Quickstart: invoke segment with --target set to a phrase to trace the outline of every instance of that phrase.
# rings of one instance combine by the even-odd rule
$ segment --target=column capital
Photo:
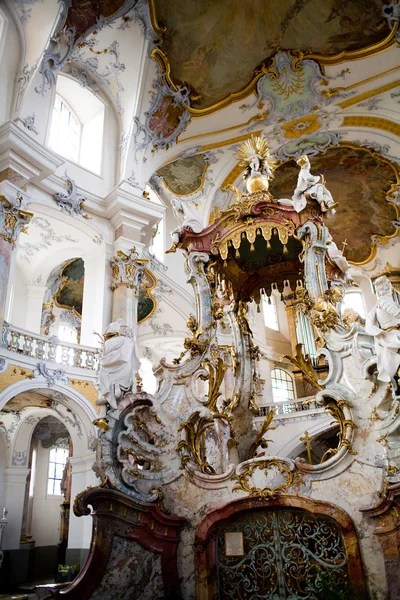
[[[19,235],[29,223],[34,214],[23,209],[24,197],[15,185],[8,181],[3,181],[0,185],[0,235],[14,247]]]
[[[120,250],[118,250],[115,256],[109,260],[112,268],[112,276],[111,289],[114,290],[119,286],[123,286],[138,291],[145,267],[149,261],[146,259],[139,258],[139,254],[136,252],[136,248],[133,246],[127,254]]]

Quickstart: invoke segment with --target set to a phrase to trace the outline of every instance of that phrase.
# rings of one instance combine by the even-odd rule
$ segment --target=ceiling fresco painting
[[[368,150],[361,148],[343,146],[329,149],[325,153],[312,158],[312,173],[324,175],[328,189],[339,206],[336,213],[328,222],[329,229],[339,248],[345,242],[345,254],[349,260],[356,263],[361,263],[369,259],[373,245],[373,236],[379,236],[384,244],[386,238],[396,234],[396,228],[393,222],[398,218],[396,209],[387,199],[394,186],[399,182],[396,167]],[[277,168],[270,190],[275,198],[291,198],[296,185],[298,174],[298,165],[292,160]]]
[[[77,258],[67,264],[63,269],[61,273],[61,278],[62,284],[54,296],[55,304],[60,307],[73,309],[80,315],[82,315],[84,280],[84,263],[81,258]]]
[[[324,57],[336,55],[344,51],[352,51],[378,44],[390,36],[389,26],[382,13],[382,0],[349,1],[331,0],[322,3],[317,0],[283,0],[279,3],[262,0],[233,0],[227,12],[225,3],[208,0],[191,0],[183,3],[178,0],[154,0],[157,20],[167,28],[160,46],[169,66],[171,80],[176,84],[182,83],[190,86],[192,93],[192,107],[206,109],[222,101],[230,94],[238,92],[250,84],[256,68],[275,54],[278,49],[310,52],[322,61]]]
[[[162,178],[164,183],[167,187],[174,195],[181,196],[193,194],[203,186],[204,182],[205,173],[209,164],[202,154],[179,159],[162,167],[157,173]]]

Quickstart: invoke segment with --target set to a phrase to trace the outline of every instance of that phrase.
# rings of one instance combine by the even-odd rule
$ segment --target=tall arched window
[[[274,402],[284,402],[282,401],[290,402],[294,400],[295,398],[293,383],[293,380],[291,376],[288,372],[280,368],[276,368],[271,371],[271,378],[273,398]]]

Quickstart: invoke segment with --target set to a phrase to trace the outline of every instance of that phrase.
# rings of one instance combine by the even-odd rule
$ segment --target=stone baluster
[[[48,358],[49,362],[56,362],[56,355],[57,347],[56,343],[48,341]]]
[[[32,351],[33,337],[26,335],[24,337],[24,341],[22,351],[23,349],[24,354],[31,356],[32,355]]]
[[[74,366],[79,367],[83,366],[82,365],[82,351],[76,348],[74,348],[73,351],[73,362]]]
[[[69,349],[68,347],[63,345],[61,348],[62,352],[61,353],[61,364],[67,366],[69,365]]]
[[[8,346],[10,350],[16,352],[19,350],[19,346],[20,334],[17,332],[12,330],[11,333],[11,338]]]
[[[3,322],[2,331],[2,338],[1,345],[6,348],[8,347],[8,342],[9,328],[9,324],[5,321]]]
[[[37,339],[36,340],[36,358],[39,358],[37,359],[42,360],[46,358],[45,355],[45,346],[46,342],[45,340]]]

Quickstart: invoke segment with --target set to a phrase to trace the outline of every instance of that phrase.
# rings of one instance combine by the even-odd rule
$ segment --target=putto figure
[[[299,212],[305,208],[308,199],[316,200],[320,205],[322,212],[327,214],[327,216],[332,216],[336,213],[335,208],[338,204],[334,202],[332,195],[326,188],[324,179],[322,175],[318,176],[311,175],[310,170],[310,163],[307,155],[303,155],[298,159],[297,164],[301,167],[298,177],[297,186],[292,197],[293,205],[296,211]]]
[[[124,392],[131,390],[135,380],[136,374],[140,367],[140,362],[136,354],[136,345],[133,330],[125,324],[122,318],[119,318],[107,327],[104,336],[104,346],[103,355],[100,362],[98,387],[100,394],[97,404],[103,407],[101,417],[105,416],[106,408],[108,404],[113,408],[117,408],[118,402]]]
[[[375,281],[375,285],[378,301],[376,305],[367,315],[365,329],[368,334],[374,336],[375,342],[375,347],[377,358],[378,380],[385,382],[391,382],[397,373],[400,366],[400,307],[393,299],[393,290],[392,285],[386,276],[381,276]]]

